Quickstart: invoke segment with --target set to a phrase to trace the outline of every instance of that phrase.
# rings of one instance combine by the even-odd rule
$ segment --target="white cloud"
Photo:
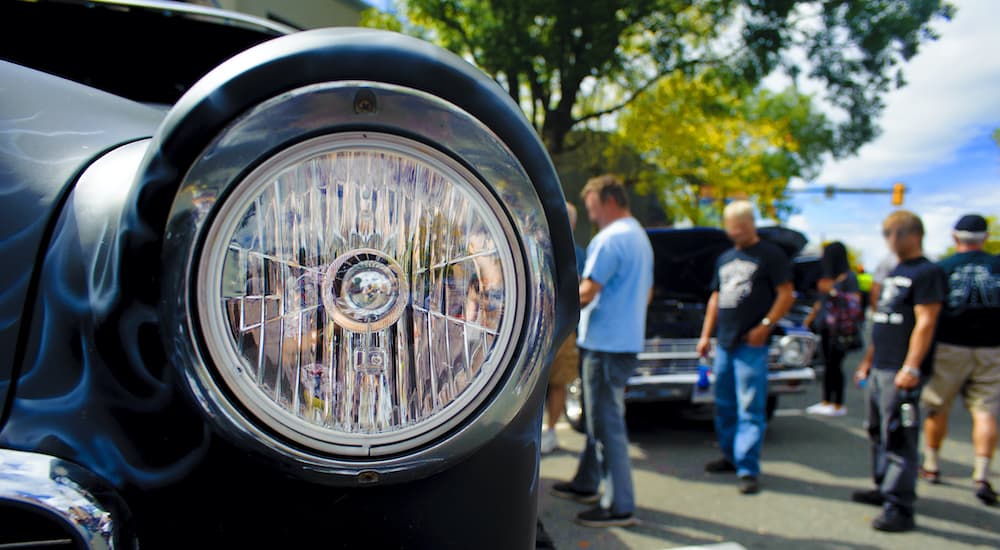
[[[888,183],[955,158],[957,150],[974,135],[1000,124],[1000,103],[997,99],[1000,80],[1000,41],[994,22],[1000,20],[1000,3],[993,0],[958,0],[956,15],[952,21],[937,23],[940,39],[923,45],[920,52],[903,69],[909,84],[885,96],[887,107],[880,123],[884,132],[878,139],[862,148],[857,156],[842,161],[827,163],[819,182],[851,186]]]
[[[919,54],[903,68],[909,85],[885,96],[887,107],[879,123],[884,133],[852,158],[826,164],[819,179],[809,186],[835,184],[839,187],[872,187],[886,189],[895,181],[904,181],[908,187],[904,207],[918,213],[926,226],[925,252],[932,260],[942,255],[951,244],[950,229],[959,216],[969,212],[1000,214],[1000,153],[989,141],[988,134],[1000,125],[1000,60],[1000,36],[994,23],[1000,19],[1000,2],[993,0],[954,0],[958,10],[953,21],[935,24],[941,38],[923,45]],[[881,221],[892,209],[887,195],[838,195],[832,199],[821,199],[822,194],[799,194],[794,201],[803,211],[788,222],[791,226],[804,228],[811,241],[840,240],[862,252],[864,265],[873,267],[888,251],[880,233]],[[793,189],[802,185],[793,182]]]

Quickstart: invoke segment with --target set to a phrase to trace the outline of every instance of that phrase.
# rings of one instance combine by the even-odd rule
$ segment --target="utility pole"
[[[796,189],[788,189],[789,192],[800,193],[823,193],[827,199],[832,199],[837,194],[887,194],[891,195],[891,204],[894,206],[902,206],[904,199],[904,195],[907,188],[905,184],[901,182],[895,182],[892,187],[884,188],[875,188],[843,187],[832,184],[821,186]]]

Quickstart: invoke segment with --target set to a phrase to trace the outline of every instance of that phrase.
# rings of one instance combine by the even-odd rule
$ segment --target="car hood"
[[[716,228],[697,227],[678,229],[667,229],[659,228],[646,230],[654,251],[654,302],[670,301],[706,303],[711,293],[711,283],[716,260],[721,253],[732,247],[732,243],[723,230]],[[789,228],[770,226],[758,228],[760,237],[779,246],[790,258],[794,258],[807,244],[808,240],[802,233]]]

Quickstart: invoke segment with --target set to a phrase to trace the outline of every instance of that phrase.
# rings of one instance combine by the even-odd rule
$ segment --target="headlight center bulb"
[[[324,306],[331,315],[335,323],[348,330],[361,333],[368,333],[385,329],[398,321],[409,302],[409,283],[400,265],[380,251],[373,249],[354,249],[339,256],[329,267],[323,281],[323,296]]]

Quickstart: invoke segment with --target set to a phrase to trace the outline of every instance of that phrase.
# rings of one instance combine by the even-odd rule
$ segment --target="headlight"
[[[576,312],[576,284],[571,249],[553,250],[551,236],[571,242],[559,181],[537,134],[504,89],[468,63],[432,45],[394,33],[360,29],[320,29],[278,38],[235,56],[199,81],[171,110],[149,148],[134,195],[135,213],[129,220],[129,255],[144,258],[155,248],[163,268],[155,295],[165,347],[182,385],[217,434],[300,477],[336,485],[406,481],[440,472],[502,436],[521,440],[537,430],[534,407],[541,407],[544,367],[558,323],[569,327]]]
[[[513,230],[495,198],[470,171],[439,151],[412,140],[387,134],[346,132],[312,138],[280,152],[246,175],[224,202],[207,231],[197,274],[197,304],[206,345],[222,379],[242,405],[269,427],[298,444],[332,453],[368,456],[402,451],[424,442],[472,411],[498,381],[505,352],[518,329],[515,299],[525,293]]]
[[[807,335],[788,334],[779,338],[779,360],[782,365],[797,367],[807,366],[811,363],[816,347],[815,337]]]

